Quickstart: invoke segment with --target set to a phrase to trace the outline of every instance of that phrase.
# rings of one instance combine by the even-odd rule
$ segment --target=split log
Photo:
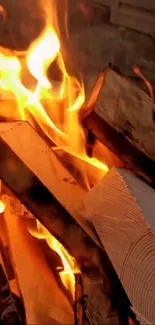
[[[137,87],[134,83],[110,69],[106,69],[104,84],[93,112],[88,116],[84,122],[84,124],[100,142],[101,142],[118,157],[130,168],[135,172],[139,174],[155,185],[155,125],[153,119],[153,112],[155,111],[155,107],[148,95]]]
[[[138,317],[141,321],[141,324],[154,324],[155,322],[155,269],[155,220],[154,216],[155,206],[155,192],[152,188],[129,171],[124,169],[117,169],[113,168],[87,196],[79,208],[83,217],[88,217],[93,224],[118,275]]]
[[[24,218],[22,214],[22,207],[19,201],[14,197],[7,194],[2,196],[6,206],[5,218],[14,265],[24,302],[27,324],[54,324],[74,324],[74,316],[73,311],[66,297],[59,287],[51,270],[48,269],[45,259],[42,255],[40,247],[36,243],[32,236],[28,232],[24,223]]]
[[[0,149],[0,177],[3,181],[17,196],[21,201],[42,224],[67,248],[71,255],[75,258],[81,269],[83,274],[85,274],[96,291],[96,299],[98,299],[98,303],[96,303],[96,314],[90,309],[89,313],[95,315],[95,321],[99,320],[99,323],[112,324],[121,323],[121,317],[123,320],[123,325],[127,323],[128,310],[130,305],[126,295],[115,273],[108,257],[94,232],[88,230],[92,227],[88,227],[89,223],[83,219],[73,218],[63,207],[57,200],[55,196],[58,194],[57,183],[52,183],[54,173],[49,159],[42,159],[50,155],[50,149],[33,129],[27,123],[23,123],[27,128],[21,128],[22,133],[16,131],[16,137],[13,128],[8,130],[6,125],[3,125],[4,133],[1,128]],[[90,301],[94,295],[94,291],[90,287],[89,292]],[[61,188],[62,197],[66,196],[67,192],[63,193]],[[30,128],[33,132],[27,133]],[[98,286],[94,286],[97,280]]]
[[[14,122],[12,123],[0,123],[0,136],[8,145],[13,151],[40,180],[51,193],[53,193],[57,200],[73,215],[76,220],[85,230],[94,241],[100,246],[97,236],[87,221],[82,219],[74,212],[76,204],[88,193],[80,187],[72,176],[62,165],[58,160],[55,155],[52,149],[48,145],[27,122]]]

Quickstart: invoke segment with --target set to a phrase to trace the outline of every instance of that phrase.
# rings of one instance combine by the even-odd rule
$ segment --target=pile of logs
[[[35,250],[36,242],[31,236],[25,233],[24,221],[21,202],[68,250],[71,255],[76,259],[81,271],[81,279],[77,278],[76,301],[79,305],[78,291],[81,296],[80,301],[82,312],[76,307],[76,324],[131,324],[131,320],[143,324],[153,324],[155,320],[154,306],[155,300],[154,276],[155,248],[154,234],[155,226],[153,214],[155,206],[155,193],[153,188],[155,180],[154,167],[155,154],[153,141],[155,129],[152,115],[155,108],[149,97],[132,83],[112,70],[106,70],[103,88],[99,95],[97,104],[83,122],[96,141],[100,141],[107,149],[107,158],[111,156],[109,168],[114,166],[104,178],[88,193],[78,184],[70,173],[63,167],[50,147],[27,122],[18,122],[0,123],[0,177],[6,186],[3,190],[3,199],[6,203],[5,219],[10,240],[13,260],[26,311],[27,323],[42,324],[46,313],[46,324],[73,324],[75,315],[67,299],[45,267],[45,261],[41,261],[41,253],[36,254],[39,248]],[[24,281],[31,278],[31,285],[27,286]],[[30,250],[33,257],[30,263],[29,258]],[[52,283],[52,293],[48,289]],[[21,268],[21,258],[24,262]],[[36,272],[39,267],[41,272]]]

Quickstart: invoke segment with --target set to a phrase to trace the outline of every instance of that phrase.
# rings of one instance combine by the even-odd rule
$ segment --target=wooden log
[[[19,140],[17,146],[17,141],[20,137],[20,132],[16,132],[16,145],[13,139],[13,134],[10,130],[9,138],[7,132],[1,132],[0,145],[0,177],[5,183],[17,196],[21,201],[31,212],[68,250],[78,263],[82,271],[88,278],[96,290],[96,299],[99,299],[99,303],[96,303],[96,316],[100,314],[100,323],[108,324],[111,319],[111,324],[120,323],[122,317],[125,325],[127,321],[128,311],[130,304],[118,279],[115,273],[108,257],[96,236],[94,236],[95,231],[89,232],[89,228],[86,227],[89,223],[84,219],[73,218],[63,207],[56,198],[57,189],[55,190],[54,185],[49,180],[53,174],[53,170],[45,167],[51,166],[48,159],[42,160],[43,157],[47,157],[46,152],[49,154],[49,148],[45,146],[44,141],[39,141],[40,138],[34,130],[30,137],[26,135],[26,129],[24,129],[24,139],[28,138],[26,143],[23,139],[23,147],[21,142],[21,146]],[[95,287],[96,278],[100,283],[100,287]],[[94,290],[90,290],[89,295],[91,301]],[[34,152],[30,149],[33,142],[32,148],[38,150]],[[16,156],[18,146],[19,157]],[[32,136],[33,132],[38,139]],[[62,197],[67,194],[62,192]],[[100,310],[104,309],[104,315]],[[43,151],[44,155],[38,153]],[[94,311],[90,310],[91,315]],[[47,187],[51,186],[49,191]],[[4,125],[4,129],[8,126]],[[44,152],[44,148],[48,150]],[[55,187],[59,184],[55,183]],[[44,184],[48,184],[46,188]],[[24,125],[28,125],[26,122]]]
[[[124,169],[113,168],[87,196],[79,208],[83,217],[87,217],[93,224],[104,246],[106,251],[110,258],[114,267],[138,317],[141,321],[141,324],[155,324],[155,312],[154,308],[155,302],[155,249],[155,220],[154,216],[155,204],[155,191],[149,186],[129,171]]]
[[[107,69],[105,77],[104,84],[96,105],[92,113],[88,116],[84,122],[84,124],[92,133],[96,138],[106,146],[130,168],[137,173],[143,176],[146,180],[152,182],[154,185],[155,179],[155,125],[153,119],[153,112],[155,111],[155,107],[148,95],[141,90],[132,82],[110,69]]]
[[[41,181],[46,187],[49,191],[53,193],[57,199],[74,217],[77,220],[93,239],[95,241],[99,244],[97,237],[94,232],[91,228],[87,221],[80,219],[80,217],[74,213],[74,209],[76,205],[87,193],[85,190],[80,187],[72,176],[62,165],[58,160],[52,150],[47,144],[27,122],[15,122],[11,123],[0,123],[0,135],[4,140],[12,149],[15,153]]]
[[[24,218],[25,212],[22,215],[23,207],[17,199],[12,195],[4,194],[2,197],[6,205],[5,219],[7,224],[12,253],[15,267],[24,301],[27,319],[27,323],[31,325],[34,320],[36,324],[41,324],[46,320],[47,324],[55,324],[59,320],[59,324],[73,324],[73,310],[71,306],[67,305],[60,290],[56,284],[52,274],[45,263],[45,256],[42,256],[40,248],[27,232],[26,225]],[[91,270],[91,275],[83,274],[76,275],[75,281],[75,286],[76,290],[75,295],[76,299],[74,312],[75,318],[75,325],[88,324],[88,320],[92,319],[96,323],[104,322],[104,324],[121,324],[118,318],[117,310],[113,310],[112,314],[109,314],[109,298],[103,292],[103,285],[105,285],[103,278],[98,279],[94,278],[93,270]],[[49,295],[46,296],[47,289],[46,287],[48,281],[48,291],[51,287],[51,293],[52,297],[56,295],[58,299],[53,301]],[[78,292],[82,289],[80,284],[81,280],[84,285],[84,292]],[[39,274],[35,278],[36,270],[39,269]],[[84,317],[83,315],[83,308],[87,310]],[[85,302],[83,300],[83,294],[87,298]],[[60,318],[60,309],[64,310]],[[29,267],[27,270],[26,266],[29,260]],[[41,277],[44,277],[45,281],[40,281]],[[38,291],[38,299],[34,299]],[[43,302],[40,307],[40,298]],[[95,290],[97,297],[93,294]],[[61,304],[58,303],[60,298]],[[18,243],[21,241],[22,245]],[[59,308],[56,306],[59,304]]]
[[[24,302],[27,324],[54,324],[74,324],[74,317],[73,310],[65,295],[59,287],[51,269],[49,269],[40,247],[33,237],[28,232],[24,223],[24,217],[22,214],[22,206],[18,200],[13,196],[3,194],[3,199],[6,205],[5,218],[14,265]]]

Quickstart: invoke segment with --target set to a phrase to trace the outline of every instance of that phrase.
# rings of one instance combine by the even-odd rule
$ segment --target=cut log
[[[12,123],[0,123],[0,135],[1,137],[15,153],[26,165],[41,181],[55,196],[61,204],[76,218],[76,215],[74,216],[74,208],[77,203],[87,194],[77,183],[70,173],[66,171],[66,170],[58,160],[52,150],[40,136],[35,131],[27,122],[14,122]],[[97,242],[97,238],[95,234],[88,223],[83,220],[77,220],[93,239]]]
[[[155,204],[155,191],[149,186],[129,171],[124,169],[117,169],[113,168],[87,196],[79,208],[83,217],[87,217],[93,224],[108,254],[124,288],[138,316],[141,320],[141,324],[154,324],[155,322],[155,259],[155,220],[154,216]]]
[[[127,166],[133,169],[137,173],[141,175],[154,184],[155,180],[155,125],[153,119],[153,112],[155,111],[155,107],[148,95],[141,90],[132,82],[110,69],[107,69],[104,82],[104,85],[102,89],[95,108],[94,109],[93,113],[88,116],[84,123],[87,128],[93,133],[96,138],[106,146],[122,160],[125,164]]]
[[[18,131],[14,140],[12,139],[14,136],[10,130],[9,138],[7,132],[1,132],[0,145],[0,177],[4,182],[17,196],[21,201],[31,212],[68,250],[76,260],[82,270],[82,273],[86,275],[94,287],[94,282],[98,281],[101,285],[96,287],[96,299],[99,299],[100,303],[96,303],[96,317],[100,314],[100,323],[109,324],[110,319],[112,324],[120,323],[121,316],[125,324],[127,321],[128,309],[130,304],[107,256],[94,231],[89,232],[89,227],[85,227],[90,224],[85,219],[73,218],[56,199],[55,194],[59,192],[55,188],[58,184],[51,183],[53,172],[51,166],[50,159],[44,160],[49,152],[49,148],[33,129],[29,126],[33,131],[31,137],[26,135],[27,129],[25,127],[24,132],[23,142],[18,141],[20,138],[20,134]],[[89,290],[90,301],[94,294],[94,290]],[[105,310],[104,314],[100,312],[101,308]],[[66,193],[62,193],[62,197],[65,197]],[[17,147],[19,156],[17,158]],[[28,125],[26,122],[24,125]],[[33,138],[33,132],[35,135]]]
[[[28,234],[24,218],[25,212],[22,215],[23,207],[17,199],[12,195],[4,194],[2,198],[6,205],[5,218],[7,224],[11,248],[15,267],[24,301],[27,319],[27,323],[31,325],[34,320],[36,324],[42,324],[45,320],[46,323],[55,325],[58,321],[61,324],[73,324],[73,310],[70,305],[66,302],[66,298],[60,290],[51,272],[47,266],[39,245],[37,245],[34,239]],[[104,281],[108,281],[101,278],[94,278],[93,268],[90,275],[83,273],[83,275],[76,276],[76,290],[79,290],[79,280],[84,284],[84,297],[87,297],[85,304],[83,301],[82,292],[76,291],[75,325],[88,324],[88,320],[93,319],[93,324],[98,320],[97,324],[104,322],[104,324],[123,324],[119,321],[117,310],[113,309],[113,311],[110,315],[110,302],[108,297],[103,291]],[[83,317],[81,308],[85,307],[86,311],[83,324]],[[29,259],[29,268],[26,267]],[[39,280],[43,277],[44,281]],[[46,295],[47,290],[50,292]],[[61,304],[58,303],[60,298]],[[38,268],[40,272],[36,272]],[[57,298],[53,300],[53,296]],[[96,295],[93,294],[95,290]],[[37,299],[35,298],[37,293]]]
[[[18,200],[12,196],[4,195],[3,199],[6,205],[5,216],[10,244],[13,258],[14,266],[18,279],[20,288],[23,296],[26,315],[28,325],[33,324],[74,324],[74,316],[73,311],[66,297],[60,289],[52,272],[47,266],[44,258],[41,253],[40,248],[24,226],[24,217],[16,212],[23,211]]]

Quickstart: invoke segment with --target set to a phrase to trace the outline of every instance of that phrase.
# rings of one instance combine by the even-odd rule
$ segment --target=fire
[[[5,210],[5,205],[3,201],[1,199],[0,202],[0,214],[2,214]]]
[[[50,20],[46,19],[45,27],[40,36],[33,42],[25,53],[24,62],[21,60],[20,53],[16,54],[15,52],[11,55],[7,49],[1,48],[0,57],[0,88],[15,98],[19,115],[18,119],[27,120],[36,128],[41,129],[45,136],[51,141],[51,145],[63,150],[75,157],[90,164],[96,167],[96,171],[95,175],[98,180],[108,171],[108,167],[103,163],[94,157],[88,157],[86,150],[86,139],[84,131],[81,124],[80,113],[83,107],[85,100],[85,96],[84,85],[79,80],[68,74],[63,58],[60,39],[58,36],[59,31],[54,15]],[[74,273],[77,272],[74,259],[70,256],[62,245],[36,220],[36,231],[30,229],[30,233],[34,236],[40,239],[46,239],[49,247],[57,252],[61,258],[63,265],[63,269],[59,274],[66,288],[71,291],[74,297],[74,282],[75,280]],[[53,81],[48,77],[49,69],[53,63],[57,65],[61,75],[61,82],[57,83]],[[25,85],[22,78],[25,65],[29,75],[33,81],[33,87]],[[6,107],[5,118],[15,118],[7,114],[7,105]],[[50,8],[49,12],[55,15],[55,10]]]
[[[28,227],[30,234],[39,239],[45,239],[47,243],[50,248],[56,252],[60,257],[63,265],[63,269],[61,271],[59,268],[59,274],[62,282],[66,289],[71,293],[74,300],[75,288],[75,279],[74,274],[79,272],[79,270],[77,266],[75,266],[75,262],[74,258],[70,256],[66,249],[64,247],[55,237],[51,235],[48,231],[39,221],[35,219],[35,227]]]
[[[108,167],[103,163],[94,157],[90,158],[86,153],[86,138],[80,120],[80,112],[85,101],[85,95],[83,83],[78,81],[78,80],[67,73],[61,52],[61,46],[60,41],[55,31],[49,23],[47,23],[42,33],[30,46],[26,52],[26,56],[25,59],[27,67],[35,85],[35,89],[27,88],[22,81],[22,76],[23,68],[19,57],[6,55],[6,48],[0,55],[0,88],[15,96],[18,107],[19,115],[19,119],[27,120],[36,127],[37,124],[44,133],[57,147],[86,162],[94,166],[99,170],[99,179],[108,171]],[[48,77],[48,69],[54,61],[56,63],[62,75],[61,83],[51,82]],[[5,115],[7,118],[7,109]]]

